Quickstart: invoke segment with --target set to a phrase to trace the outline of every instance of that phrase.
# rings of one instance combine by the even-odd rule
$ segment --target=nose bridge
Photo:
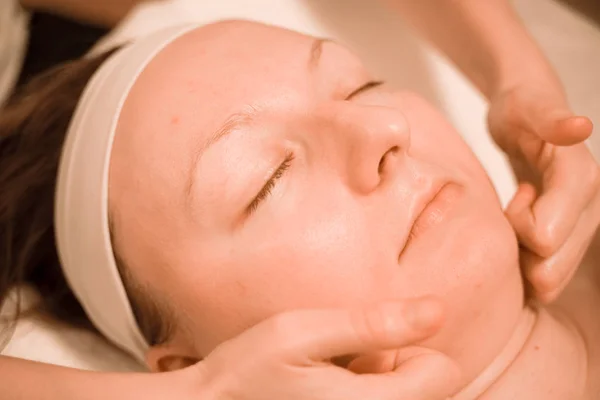
[[[397,148],[402,151],[406,151],[410,145],[410,130],[405,116],[401,111],[389,107],[361,105],[346,102],[334,105],[330,111],[332,115],[331,120],[332,130],[336,140],[341,140],[351,147],[363,152],[377,152],[380,156],[391,148]]]
[[[382,179],[381,172],[382,161],[390,151],[396,154],[405,153],[410,145],[410,134],[408,122],[401,111],[389,107],[371,106],[346,102],[338,102],[325,105],[317,112],[318,118],[326,129],[324,140],[328,143],[321,143],[326,147],[330,162],[336,160],[335,164],[341,167],[348,183],[352,185],[353,189],[364,193],[376,188]]]

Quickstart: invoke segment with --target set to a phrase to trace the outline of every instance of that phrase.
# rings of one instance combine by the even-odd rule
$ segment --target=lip
[[[423,196],[423,200],[419,202],[415,215],[411,222],[411,227],[404,244],[400,252],[399,257],[400,258],[409,244],[428,230],[444,221],[448,213],[452,207],[458,195],[459,186],[451,182],[442,182],[432,185],[431,189]]]

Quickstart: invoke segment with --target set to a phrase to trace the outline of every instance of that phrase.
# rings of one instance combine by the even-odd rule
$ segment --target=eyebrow
[[[230,115],[220,127],[210,136],[208,140],[201,145],[195,150],[189,170],[187,174],[187,181],[185,189],[187,202],[191,197],[195,180],[195,172],[203,153],[211,146],[232,133],[236,131],[242,130],[250,126],[258,113],[258,107],[252,105],[248,105],[245,110]],[[313,42],[310,49],[308,57],[308,69],[312,71],[317,68],[321,58],[324,43],[332,42],[332,39],[322,38],[316,38]]]
[[[229,116],[225,121],[209,138],[198,150],[196,156],[199,158],[204,151],[215,143],[233,132],[246,128],[252,124],[258,112],[257,106],[247,105],[244,110],[235,113]]]
[[[195,172],[202,156],[208,148],[225,137],[236,131],[242,130],[248,128],[253,122],[258,112],[258,108],[256,106],[248,105],[245,110],[240,111],[230,115],[220,127],[203,143],[194,150],[190,167],[187,173],[187,180],[185,188],[186,204],[188,204],[192,196],[195,179]]]

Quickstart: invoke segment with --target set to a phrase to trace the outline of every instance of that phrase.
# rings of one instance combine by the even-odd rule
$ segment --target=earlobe
[[[183,369],[202,361],[198,358],[192,357],[186,354],[178,348],[173,345],[166,344],[164,345],[156,346],[149,349],[146,354],[146,362],[147,366],[151,372],[168,372]]]

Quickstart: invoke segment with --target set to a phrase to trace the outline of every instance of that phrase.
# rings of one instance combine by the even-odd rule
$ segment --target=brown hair
[[[112,50],[98,57],[73,61],[55,68],[37,77],[12,97],[0,112],[0,310],[5,303],[10,290],[15,287],[27,283],[33,284],[40,292],[41,300],[36,309],[68,323],[89,329],[93,328],[80,305],[70,289],[63,275],[56,249],[54,233],[54,198],[58,166],[67,129],[79,99],[88,81],[98,68],[116,50]],[[170,325],[164,322],[165,317],[160,308],[143,287],[135,283],[121,259],[114,254],[139,326],[148,343],[154,345],[167,341],[170,334]],[[17,295],[17,317],[20,311],[20,303]]]

